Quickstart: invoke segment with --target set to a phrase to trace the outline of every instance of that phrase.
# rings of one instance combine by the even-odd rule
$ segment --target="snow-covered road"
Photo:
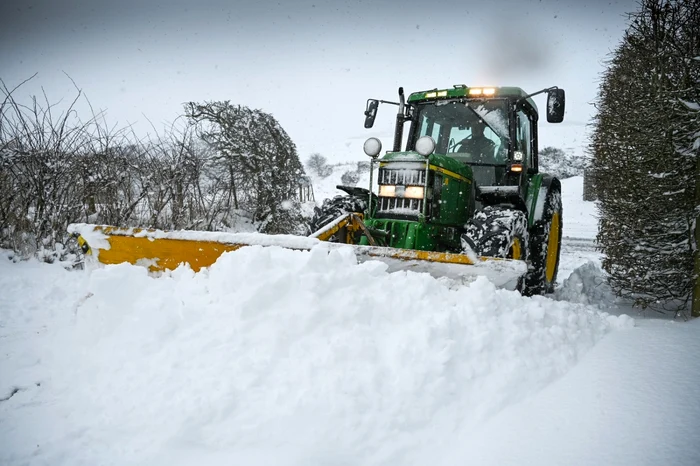
[[[603,339],[564,376],[526,400],[503,411],[482,425],[476,434],[449,455],[452,463],[507,465],[668,465],[700,465],[700,447],[697,443],[697,433],[700,426],[700,402],[698,386],[700,379],[700,320],[687,323],[655,319],[636,319],[636,327],[630,331],[616,332]],[[500,438],[501,444],[494,442],[493,438]]]
[[[535,464],[539,466],[567,464],[700,464],[700,446],[689,437],[699,428],[700,402],[693,390],[700,381],[700,324],[619,317],[595,262],[598,253],[573,245],[562,261],[562,278],[569,276],[554,296],[529,298],[495,288],[484,278],[460,289],[421,273],[386,274],[381,263],[356,264],[353,257],[337,251],[330,254],[255,247],[225,254],[211,269],[195,274],[184,268],[156,280],[137,267],[118,265],[92,271],[68,272],[54,264],[0,262],[0,464],[70,465],[274,464],[278,465]],[[565,211],[585,212],[568,223],[581,237],[590,238],[591,205],[574,206],[564,197]]]

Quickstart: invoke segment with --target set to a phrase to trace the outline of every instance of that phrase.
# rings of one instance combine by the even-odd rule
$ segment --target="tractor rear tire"
[[[367,208],[367,198],[353,195],[338,195],[331,199],[325,199],[320,208],[316,206],[314,215],[310,224],[310,229],[312,234],[316,232],[335,220],[339,217],[348,213],[356,213],[363,214]]]
[[[488,206],[477,212],[468,225],[466,231],[462,236],[462,243],[481,256],[527,260],[529,256],[528,225],[526,214],[521,211],[510,207],[500,206]]]
[[[562,217],[563,211],[560,191],[555,189],[547,193],[542,218],[533,225],[530,236],[530,266],[526,280],[524,292],[528,296],[545,294],[553,292],[557,277],[560,258],[562,231]]]

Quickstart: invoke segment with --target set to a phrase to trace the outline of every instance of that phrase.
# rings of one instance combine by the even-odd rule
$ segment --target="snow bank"
[[[553,297],[557,300],[583,304],[594,306],[602,310],[607,310],[616,307],[617,299],[608,282],[605,273],[596,262],[589,261],[574,270],[568,278],[564,279],[562,285],[556,289]]]
[[[184,267],[155,280],[142,268],[123,264],[75,274],[49,265],[0,263],[0,285],[4,291],[1,311],[0,360],[0,430],[0,463],[103,464],[424,464],[445,441],[467,435],[503,408],[531,396],[567,371],[612,328],[631,325],[631,319],[612,317],[586,307],[542,298],[527,299],[513,292],[497,290],[483,278],[468,287],[452,290],[424,273],[385,273],[385,265],[372,261],[361,264],[343,250],[302,252],[276,248],[248,247],[222,256],[210,269],[197,274]]]

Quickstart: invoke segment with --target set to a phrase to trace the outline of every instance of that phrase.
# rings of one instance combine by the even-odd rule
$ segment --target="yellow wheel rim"
[[[520,239],[518,238],[514,238],[512,246],[510,251],[509,258],[519,260],[521,259],[521,255],[522,253]]]
[[[547,283],[551,283],[554,278],[555,270],[557,263],[559,242],[560,222],[559,212],[554,212],[550,226],[547,250],[546,265],[546,279]]]

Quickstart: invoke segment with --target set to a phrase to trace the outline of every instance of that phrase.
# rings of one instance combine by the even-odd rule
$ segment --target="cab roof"
[[[501,98],[520,98],[529,95],[522,88],[506,86],[499,87],[491,86],[474,86],[458,85],[448,89],[434,89],[423,91],[415,92],[409,95],[408,102],[415,102],[464,97],[478,99]],[[532,106],[535,111],[538,111],[536,104],[531,98],[526,98],[527,102]]]

